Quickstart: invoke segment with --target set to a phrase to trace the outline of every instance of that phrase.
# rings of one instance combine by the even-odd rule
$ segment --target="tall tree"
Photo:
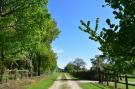
[[[105,70],[105,57],[104,57],[101,55],[96,55],[95,58],[93,58],[91,59],[92,67],[91,69],[96,71],[98,75],[98,77],[99,83],[103,83],[102,76],[102,74]]]
[[[32,66],[36,66],[35,70],[36,69],[38,73],[38,75],[40,75],[40,71],[42,60],[41,60],[44,54],[45,57],[48,49],[50,51],[48,55],[52,55],[52,57],[48,57],[48,59],[44,59],[43,61],[52,61],[51,64],[51,66],[55,64],[56,65],[57,58],[55,54],[53,53],[51,48],[51,44],[58,36],[60,32],[55,21],[50,17],[52,16],[48,13],[47,6],[48,0],[2,0],[0,4],[0,41],[0,61],[6,65],[8,69],[9,64],[10,65],[13,65],[19,63],[18,60],[23,61],[21,60],[27,61],[27,63],[30,67]],[[38,63],[34,65],[31,63],[36,63],[32,61],[36,61]]]
[[[115,17],[115,19],[118,19],[119,23],[120,24],[112,24],[110,20],[111,19],[107,19],[106,21],[109,26],[109,28],[103,28],[100,33],[100,34],[97,33],[98,27],[99,19],[96,20],[96,26],[94,30],[90,28],[90,22],[89,20],[86,24],[85,22],[81,20],[81,24],[86,28],[79,27],[81,30],[89,34],[90,36],[89,38],[100,43],[101,47],[99,48],[103,53],[105,55],[109,56],[111,60],[115,65],[116,63],[117,69],[118,71],[125,72],[124,69],[125,70],[130,69],[131,69],[130,72],[132,72],[133,67],[134,69],[135,63],[134,56],[135,46],[133,45],[135,41],[135,34],[134,36],[135,30],[134,31],[135,25],[135,10],[134,8],[135,4],[134,0],[129,0],[125,1],[119,0],[105,0],[106,3],[108,3],[104,6],[109,6],[113,9],[114,9],[113,13]],[[122,67],[124,70],[122,70],[119,68]]]
[[[64,71],[71,73],[69,72],[74,72],[75,71],[74,64],[71,62],[67,64],[64,70],[66,70]]]
[[[73,62],[74,65],[76,70],[78,71],[86,65],[86,64],[83,60],[82,58],[76,58]]]

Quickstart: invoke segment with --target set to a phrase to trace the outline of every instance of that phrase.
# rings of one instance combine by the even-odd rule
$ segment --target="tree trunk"
[[[33,57],[32,52],[29,56],[30,62],[29,67],[30,65],[29,72],[29,77],[33,76],[32,75],[32,55]]]
[[[37,59],[33,59],[32,63],[33,65],[34,75],[37,76],[37,67],[38,63]]]
[[[0,1],[0,15],[1,15],[3,7],[2,4],[1,0]]]
[[[41,61],[42,60],[38,59],[38,76],[40,76],[40,71]]]
[[[4,62],[4,52],[2,48],[1,50],[1,54],[0,67],[0,83],[2,83],[2,80],[5,69]]]
[[[99,83],[103,83],[102,79],[102,75],[100,69],[101,68],[98,68],[98,77]]]

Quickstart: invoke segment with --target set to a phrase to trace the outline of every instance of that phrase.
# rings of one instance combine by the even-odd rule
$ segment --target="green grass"
[[[83,89],[112,89],[110,88],[100,84],[94,83],[80,83],[80,85],[82,88]]]
[[[62,79],[66,79],[65,73],[62,73]]]
[[[135,82],[135,78],[128,78],[128,82]],[[122,78],[123,79],[119,81],[121,82],[125,82],[125,78]]]
[[[135,82],[135,78],[128,78],[128,82]]]
[[[27,89],[47,89],[53,84],[56,79],[58,75],[59,74],[53,74],[53,75],[49,77],[49,78],[45,80],[46,79],[43,79],[36,83],[32,84],[27,87]]]
[[[76,80],[80,78],[77,78],[71,74],[69,73],[67,73],[65,74],[73,79],[77,79]]]
[[[117,83],[117,87],[120,89],[126,89],[126,85],[124,84]],[[135,86],[130,86],[131,85],[127,86],[130,88],[128,89],[135,89]],[[114,82],[110,82],[109,85],[109,86],[113,86],[114,88]]]

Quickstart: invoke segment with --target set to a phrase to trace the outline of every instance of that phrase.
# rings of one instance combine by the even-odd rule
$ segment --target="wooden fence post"
[[[126,74],[125,77],[126,89],[128,89],[128,78]]]

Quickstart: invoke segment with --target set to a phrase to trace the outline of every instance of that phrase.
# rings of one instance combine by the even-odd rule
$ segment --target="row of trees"
[[[110,19],[107,19],[106,22],[108,24],[108,28],[103,28],[103,29],[98,31],[99,18],[97,18],[96,23],[95,29],[92,29],[90,26],[90,21],[89,21],[85,23],[85,22],[81,20],[81,25],[79,28],[84,32],[88,33],[89,35],[89,39],[93,40],[100,43],[101,46],[99,48],[100,51],[102,51],[104,57],[107,58],[107,59],[112,66],[112,67],[115,72],[124,73],[131,73],[134,71],[135,65],[135,34],[135,1],[133,0],[125,0],[127,1],[121,0],[105,0],[106,4],[107,5],[103,5],[103,7],[109,6],[110,7],[113,9],[113,13],[115,17],[119,23],[117,24],[113,24]]]
[[[82,58],[76,58],[73,62],[69,62],[66,66],[64,70],[67,72],[76,72],[88,70],[85,68],[86,63],[84,62]]]
[[[26,69],[30,71],[30,72],[34,72],[38,75],[40,75],[41,70],[43,72],[47,70],[54,71],[57,65],[57,57],[56,53],[54,53],[52,49],[51,44],[58,36],[60,32],[58,28],[57,27],[56,22],[52,19],[50,14],[48,12],[47,6],[48,0],[1,0],[0,3],[0,75],[3,75],[5,69],[10,69],[12,70],[16,68],[19,69]]]

